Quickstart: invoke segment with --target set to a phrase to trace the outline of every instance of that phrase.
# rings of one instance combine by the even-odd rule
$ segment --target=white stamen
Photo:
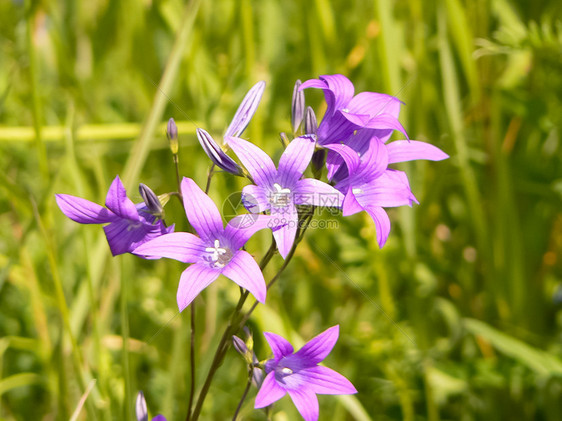
[[[343,107],[342,112],[349,113],[349,109],[348,108],[344,108]]]
[[[287,367],[285,367],[281,370],[283,374],[293,374],[293,370]]]
[[[353,194],[355,195],[363,193],[363,190],[359,188],[353,188],[352,191]]]

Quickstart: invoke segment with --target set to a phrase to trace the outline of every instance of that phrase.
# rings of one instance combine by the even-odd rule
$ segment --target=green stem
[[[243,404],[246,398],[248,393],[251,386],[252,379],[253,377],[254,366],[252,363],[249,370],[247,383],[242,396],[236,409],[235,413],[234,413],[232,421],[236,421],[236,419]]]
[[[130,371],[128,347],[129,341],[129,329],[128,308],[127,304],[128,296],[128,282],[122,271],[121,280],[121,296],[120,305],[122,337],[123,344],[122,345],[122,360],[125,390],[124,419],[129,420],[131,419],[131,405],[132,401],[130,379]]]

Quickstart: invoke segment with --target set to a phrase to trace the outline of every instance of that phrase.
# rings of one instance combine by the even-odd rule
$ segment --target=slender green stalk
[[[232,421],[236,421],[236,419],[243,404],[246,398],[248,393],[251,386],[252,379],[253,377],[254,366],[252,363],[249,370],[247,383],[242,396],[236,409],[235,413],[234,413]]]
[[[128,277],[123,272],[123,264],[121,264],[121,283],[120,306],[121,318],[122,340],[123,341],[122,348],[122,361],[125,390],[124,419],[129,421],[131,418],[131,413],[132,397],[130,379],[131,381],[130,372],[129,349],[128,350],[129,341],[129,328],[128,307],[127,303],[128,299]]]

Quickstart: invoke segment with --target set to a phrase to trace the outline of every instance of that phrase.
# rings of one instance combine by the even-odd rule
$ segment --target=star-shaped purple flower
[[[127,196],[126,191],[118,175],[112,183],[106,197],[105,204],[107,208],[85,199],[65,194],[57,194],[56,199],[58,206],[67,217],[79,223],[86,224],[99,224],[110,223],[103,228],[113,256],[133,251],[140,245],[161,235],[173,232],[175,226],[166,227],[163,221],[158,219],[150,213],[145,203],[134,204]]]
[[[242,215],[234,218],[224,227],[220,213],[211,199],[197,185],[193,180],[184,177],[181,183],[181,190],[185,209],[188,220],[199,236],[183,232],[178,232],[164,235],[142,245],[135,250],[134,254],[150,257],[165,257],[192,264],[181,274],[177,295],[178,310],[183,311],[201,291],[214,281],[222,274],[253,294],[257,300],[264,303],[266,295],[266,287],[263,275],[258,265],[248,252],[240,250],[252,235],[259,230],[270,227],[271,217],[264,215]]]
[[[298,226],[298,215],[296,205],[306,205],[340,207],[343,199],[341,193],[327,184],[315,179],[301,179],[305,170],[309,164],[315,148],[315,137],[306,135],[294,139],[287,147],[281,157],[278,170],[269,156],[257,146],[240,138],[231,137],[226,140],[250,174],[255,184],[244,187],[242,200],[249,211],[256,213],[269,210],[275,224],[281,226],[272,230],[279,252],[283,258],[287,256],[294,242]]]
[[[352,215],[361,211],[366,211],[375,222],[377,234],[377,241],[380,247],[384,245],[388,237],[390,229],[390,221],[383,207],[410,206],[414,203],[418,203],[410,188],[407,176],[404,172],[388,168],[389,164],[417,159],[440,160],[448,158],[447,154],[434,146],[423,142],[411,141],[397,141],[385,144],[369,130],[358,132],[354,139],[351,139],[348,145],[337,145],[337,151],[344,160],[346,165],[335,174],[334,179],[338,181],[335,188],[345,194],[342,211],[344,216]],[[364,152],[356,153],[357,149],[363,151],[365,146],[358,146],[354,143],[366,143],[367,148]],[[345,177],[340,178],[345,173]]]
[[[263,408],[280,399],[288,393],[300,413],[306,421],[317,421],[319,414],[319,407],[316,394],[353,394],[358,392],[354,386],[343,376],[331,369],[318,365],[331,351],[337,341],[339,334],[339,326],[337,325],[328,329],[311,340],[295,353],[291,344],[281,336],[271,333],[265,333],[266,338],[273,352],[273,358],[265,363],[266,376],[256,397],[255,408]]]

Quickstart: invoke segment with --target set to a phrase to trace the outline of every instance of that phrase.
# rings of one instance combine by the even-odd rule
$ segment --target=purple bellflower
[[[417,159],[440,160],[448,158],[446,154],[434,146],[423,142],[411,141],[397,141],[385,144],[372,134],[372,130],[362,130],[346,145],[332,145],[338,147],[333,150],[338,153],[346,163],[345,172],[341,169],[335,174],[334,178],[337,183],[334,187],[345,194],[342,211],[344,216],[352,215],[361,211],[366,211],[375,222],[377,234],[377,241],[380,247],[384,245],[388,237],[390,229],[390,221],[384,207],[410,206],[414,203],[418,203],[410,188],[407,176],[404,172],[388,168],[389,164]],[[366,143],[367,151],[357,153],[356,149],[363,150]],[[339,175],[346,173],[346,176],[339,180]]]
[[[250,212],[257,213],[269,210],[278,228],[273,228],[273,234],[280,254],[284,259],[288,255],[294,242],[298,226],[298,215],[296,205],[306,205],[340,207],[344,196],[330,185],[315,179],[301,179],[305,170],[309,164],[315,148],[315,136],[305,136],[294,138],[287,147],[281,157],[278,170],[271,159],[263,150],[249,142],[239,138],[228,138],[227,142],[251,175],[255,185],[244,186],[242,200],[245,206]]]
[[[142,245],[135,250],[134,254],[151,258],[164,257],[191,264],[181,275],[177,296],[178,310],[183,311],[201,291],[214,281],[222,274],[250,292],[261,302],[265,301],[266,287],[263,275],[258,265],[248,252],[240,250],[253,234],[259,230],[270,227],[271,217],[264,215],[243,215],[235,217],[224,227],[220,213],[211,199],[197,185],[193,180],[184,177],[181,183],[181,189],[184,206],[188,220],[199,236],[183,232],[178,232],[164,235]]]
[[[163,221],[154,216],[145,203],[134,204],[126,195],[126,191],[118,175],[112,183],[106,197],[105,207],[84,199],[66,194],[57,194],[56,199],[58,206],[65,215],[76,222],[84,224],[99,224],[110,223],[103,228],[111,251],[114,256],[133,251],[141,244],[165,234],[173,232],[175,226],[166,227]]]
[[[273,352],[273,358],[265,363],[265,370],[267,374],[255,399],[255,408],[263,408],[280,399],[288,393],[300,413],[306,421],[317,421],[319,414],[319,407],[316,394],[353,394],[358,392],[354,386],[343,376],[331,369],[318,365],[331,351],[337,341],[339,334],[339,326],[337,325],[328,329],[311,340],[295,353],[291,344],[281,336],[271,333],[265,333],[266,338]]]
[[[353,136],[354,132],[361,129],[371,129],[374,135],[384,142],[388,139],[394,130],[400,131],[407,137],[405,130],[398,120],[401,102],[393,96],[372,92],[362,92],[354,96],[354,86],[348,78],[339,74],[322,76],[318,79],[312,79],[304,82],[299,89],[314,88],[323,89],[327,105],[327,109],[317,131],[318,137],[318,144],[329,149],[326,159],[329,181],[343,163],[342,158],[332,150],[331,144],[345,144],[349,138]]]

